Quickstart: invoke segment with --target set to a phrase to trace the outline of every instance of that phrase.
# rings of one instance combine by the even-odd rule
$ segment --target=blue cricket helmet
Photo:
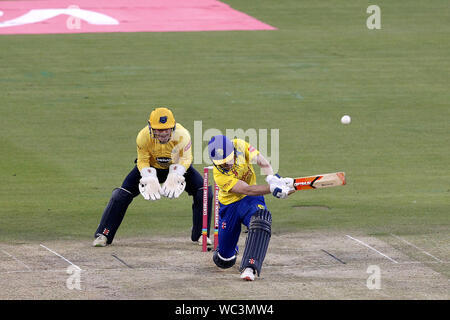
[[[235,151],[234,145],[226,136],[222,135],[217,135],[212,137],[208,144],[208,148],[209,156],[212,161],[215,165],[221,165],[229,161],[234,158],[234,149]]]

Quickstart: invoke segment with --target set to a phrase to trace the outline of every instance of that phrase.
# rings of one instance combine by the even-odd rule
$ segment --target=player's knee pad
[[[270,241],[272,220],[271,213],[265,209],[260,209],[251,217],[243,256],[241,261],[240,270],[241,271],[248,267],[253,268],[259,276],[261,269],[268,247]]]
[[[125,189],[121,188],[117,188],[113,190],[110,201],[108,204],[106,211],[110,214],[114,215],[119,214],[123,215],[125,212],[127,208],[132,201],[134,197],[133,196],[130,192]]]
[[[266,209],[260,209],[251,217],[249,225],[249,232],[252,230],[261,230],[266,232],[270,235],[271,235],[271,231],[272,217],[270,212]]]
[[[218,251],[219,250],[215,250],[213,256],[213,260],[215,264],[219,267],[223,269],[226,269],[232,267],[236,262],[237,257],[234,254],[233,256],[229,258],[225,258],[221,257]]]
[[[130,204],[133,199],[133,195],[128,190],[121,188],[115,188],[112,193],[111,199],[120,203],[125,203]]]

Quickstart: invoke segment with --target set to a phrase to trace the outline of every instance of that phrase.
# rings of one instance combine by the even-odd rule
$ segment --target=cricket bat
[[[295,178],[293,180],[293,186],[295,190],[304,190],[324,188],[330,187],[341,186],[346,184],[345,172],[337,172],[335,173],[330,173],[311,176]]]

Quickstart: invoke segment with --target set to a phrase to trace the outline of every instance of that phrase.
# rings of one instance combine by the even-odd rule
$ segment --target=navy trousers
[[[110,200],[103,213],[98,227],[95,233],[95,237],[103,233],[108,239],[108,244],[112,243],[115,235],[124,217],[129,205],[136,196],[140,195],[139,188],[139,183],[141,176],[136,165],[129,173],[124,180],[120,188],[116,188],[112,193]],[[185,191],[193,198],[192,209],[192,218],[191,241],[197,241],[200,237],[202,232],[203,212],[203,176],[191,165],[186,171],[184,175],[186,184]],[[210,226],[213,198],[212,187],[208,186],[208,237],[210,232]],[[158,180],[162,183],[166,180],[169,170],[167,169],[156,169]]]

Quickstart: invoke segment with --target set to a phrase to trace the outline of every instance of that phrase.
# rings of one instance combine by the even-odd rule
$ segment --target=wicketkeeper
[[[166,108],[157,108],[151,112],[148,125],[141,130],[136,138],[137,148],[137,156],[136,165],[126,177],[120,187],[113,190],[111,198],[104,211],[99,225],[96,231],[93,246],[102,247],[111,244],[129,206],[133,199],[140,194],[147,200],[154,201],[159,200],[163,197],[172,198],[178,198],[184,190],[193,198],[192,212],[193,220],[191,240],[202,245],[201,235],[202,231],[203,185],[203,177],[192,166],[192,155],[190,134],[181,124],[176,122],[172,112]],[[209,236],[212,196],[212,188],[208,187],[208,245],[212,244]]]
[[[218,232],[219,244],[213,255],[213,261],[219,268],[230,268],[236,263],[238,250],[237,246],[241,230],[241,223],[249,229],[240,266],[241,278],[250,281],[255,280],[255,273],[259,276],[268,247],[271,235],[272,216],[265,203],[264,195],[271,194],[277,198],[284,199],[293,191],[292,178],[282,178],[274,174],[270,163],[252,146],[240,139],[229,140],[226,136],[219,135],[213,137],[209,142],[208,147],[209,155],[214,165],[213,173],[215,182],[219,187],[219,228]],[[256,178],[253,163],[257,164],[266,176],[267,185],[256,185]]]

